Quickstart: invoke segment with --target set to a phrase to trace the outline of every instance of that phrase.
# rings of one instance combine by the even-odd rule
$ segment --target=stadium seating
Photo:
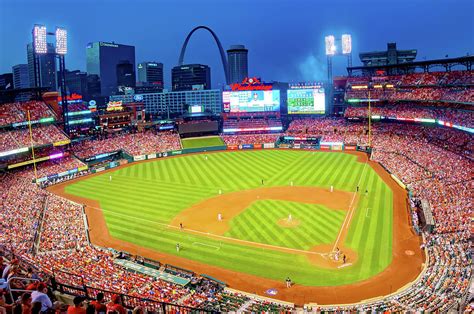
[[[30,120],[37,120],[41,118],[52,117],[56,117],[53,113],[43,101],[29,101],[27,102],[22,102],[10,103],[0,106],[0,126],[7,125],[14,123],[28,121],[28,110],[30,113]]]
[[[181,147],[179,135],[171,131],[161,132],[157,134],[150,131],[139,133],[123,133],[100,139],[83,141],[73,147],[73,151],[76,156],[82,159],[88,157],[97,155],[103,153],[115,151],[122,149],[131,155],[139,155],[156,153],[180,149]]]

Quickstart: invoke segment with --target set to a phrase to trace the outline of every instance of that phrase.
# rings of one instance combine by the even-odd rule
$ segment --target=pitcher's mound
[[[300,226],[300,221],[297,219],[288,220],[288,218],[283,218],[285,219],[281,219],[278,221],[278,225],[279,225],[286,228],[290,228],[297,227],[299,224]]]

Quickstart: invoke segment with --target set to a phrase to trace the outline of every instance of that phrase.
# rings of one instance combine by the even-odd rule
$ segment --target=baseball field
[[[134,164],[101,174],[90,176],[62,187],[65,196],[87,204],[89,216],[104,217],[107,230],[101,231],[114,239],[143,250],[137,253],[157,252],[178,266],[190,266],[184,260],[210,266],[208,274],[216,275],[215,269],[281,283],[287,276],[300,287],[336,287],[364,282],[384,271],[392,262],[394,204],[392,190],[367,161],[355,154],[288,150],[255,150],[186,155]],[[95,221],[88,217],[93,230]]]

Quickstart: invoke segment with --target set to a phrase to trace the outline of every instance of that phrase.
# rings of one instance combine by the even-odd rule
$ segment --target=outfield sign
[[[136,156],[132,157],[134,158],[134,161],[141,161],[146,159],[146,155],[138,155],[140,156]]]

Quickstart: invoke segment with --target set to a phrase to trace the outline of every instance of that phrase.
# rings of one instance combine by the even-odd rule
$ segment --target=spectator
[[[86,310],[83,303],[85,300],[85,298],[81,296],[76,296],[75,298],[74,296],[73,302],[74,306],[70,306],[68,307],[67,314],[86,314]]]
[[[35,308],[35,303],[40,303],[41,305],[40,312],[45,312],[52,308],[52,303],[48,295],[47,296],[48,289],[45,283],[41,282],[42,283],[39,283],[36,291],[33,291],[31,295],[32,299],[33,307],[33,311]]]

